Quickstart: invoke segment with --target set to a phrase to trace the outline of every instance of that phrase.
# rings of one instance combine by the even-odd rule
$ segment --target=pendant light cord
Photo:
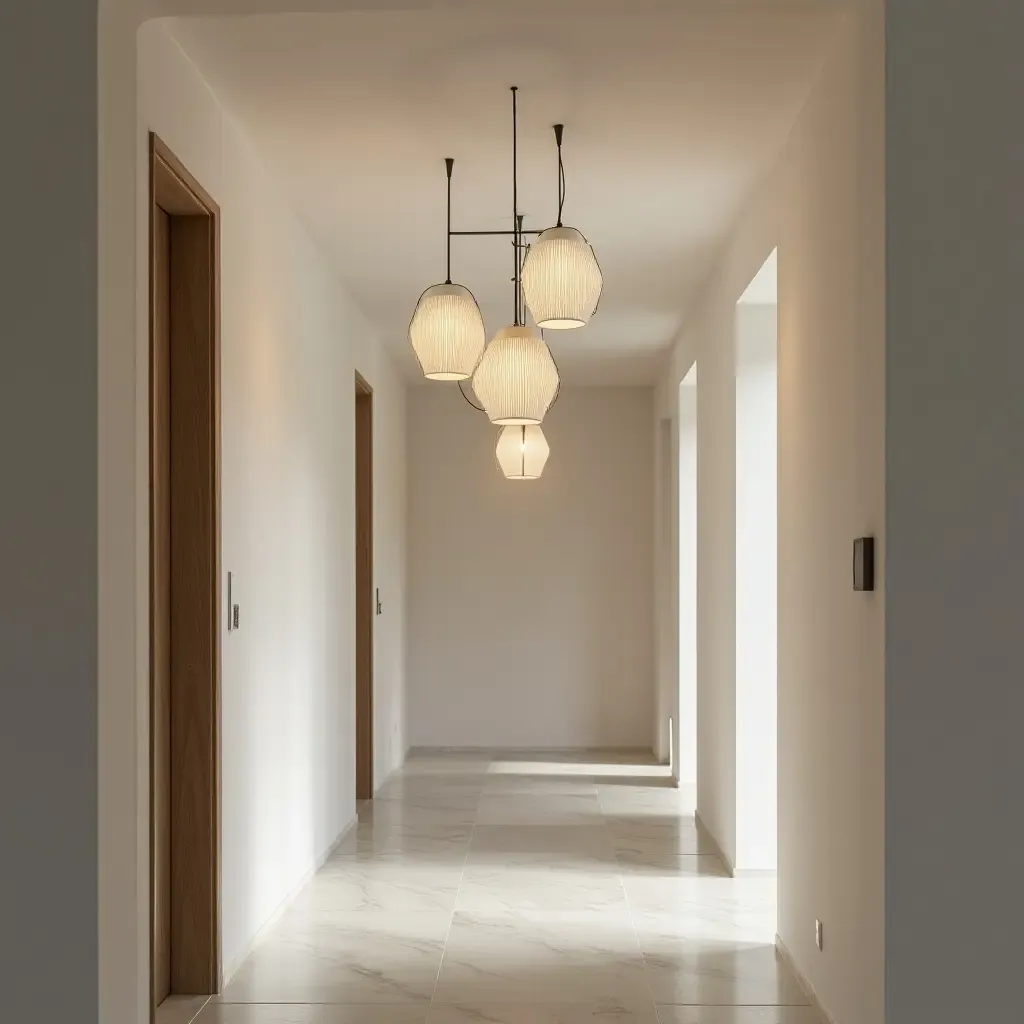
[[[556,227],[563,227],[562,216],[566,189],[564,168],[562,154],[562,142],[564,125],[560,124],[555,124],[553,128],[556,140],[558,171],[558,213]]]
[[[445,158],[447,181],[447,252],[446,256],[447,262],[447,269],[446,284],[452,284],[451,273],[451,239],[452,235],[451,226],[451,186],[454,158]]]

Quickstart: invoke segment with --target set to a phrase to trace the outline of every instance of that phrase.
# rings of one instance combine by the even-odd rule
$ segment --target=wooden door
[[[219,739],[220,632],[221,628],[219,486],[219,211],[210,198],[155,135],[151,137],[150,382],[150,545],[151,989],[153,1010],[169,995],[214,995],[220,986]]]
[[[153,212],[153,292],[151,416],[151,605],[152,751],[153,923],[153,999],[157,1006],[170,994],[171,982],[171,760],[170,511],[170,216],[158,207]]]
[[[373,403],[372,391],[364,379],[356,374],[355,432],[356,557],[356,799],[368,800],[373,798],[373,634],[377,602],[373,579]]]

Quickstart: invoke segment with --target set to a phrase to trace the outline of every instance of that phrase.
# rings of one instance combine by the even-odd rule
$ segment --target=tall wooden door
[[[170,525],[170,216],[158,207],[153,212],[153,293],[151,423],[151,586],[152,769],[153,979],[153,999],[158,1006],[171,992],[171,751]]]
[[[150,696],[151,989],[153,1010],[169,995],[216,994],[220,984],[219,744],[220,604],[219,442],[218,207],[158,139],[151,137],[150,370]]]
[[[356,561],[356,799],[368,800],[373,798],[373,643],[374,621],[378,606],[373,577],[373,403],[372,390],[363,378],[356,374],[355,430]]]

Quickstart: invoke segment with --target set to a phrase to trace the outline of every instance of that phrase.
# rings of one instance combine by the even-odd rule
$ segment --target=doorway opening
[[[356,684],[355,691],[356,743],[356,799],[371,800],[374,792],[373,681],[373,654],[374,618],[379,609],[379,598],[373,586],[373,388],[356,372],[355,383],[355,405],[356,585]]]
[[[678,712],[674,740],[673,762],[677,767],[677,781],[681,787],[692,787],[696,799],[697,767],[697,520],[697,414],[698,388],[697,365],[693,364],[680,385],[678,400],[678,563],[677,567],[678,583]]]
[[[150,135],[150,814],[151,1012],[171,995],[215,995],[220,985],[219,806],[220,738],[220,451],[219,312],[218,308],[219,208],[158,137]]]
[[[658,439],[657,509],[659,557],[656,562],[656,583],[658,590],[658,679],[654,752],[659,763],[668,765],[671,778],[677,780],[674,752],[675,680],[678,642],[675,632],[675,591],[674,558],[676,550],[676,527],[673,519],[676,507],[675,485],[676,481],[673,463],[675,450],[673,417],[665,417],[659,422]]]
[[[773,873],[777,866],[777,523],[778,313],[776,254],[772,253],[737,303],[735,324],[736,552],[736,870]]]

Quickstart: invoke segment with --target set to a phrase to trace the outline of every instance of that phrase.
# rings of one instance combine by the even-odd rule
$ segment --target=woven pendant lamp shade
[[[603,286],[603,278],[593,250],[583,235],[574,228],[554,227],[542,232],[535,243],[530,246],[522,271],[522,284],[526,303],[538,326],[547,329],[571,329],[584,326],[596,310]]]
[[[507,426],[502,428],[496,446],[496,458],[506,478],[512,480],[534,480],[540,478],[550,453],[550,449],[542,429],[539,425],[531,426]]]
[[[541,423],[548,408],[556,396],[559,384],[558,372],[546,342],[528,326],[513,325],[502,328],[487,346],[473,377],[473,388],[491,422],[497,425],[533,425]]]
[[[475,299],[470,291],[462,285],[445,283],[433,286],[424,291],[417,304],[409,328],[409,339],[426,379],[444,381],[466,380],[472,376],[484,350],[486,337],[483,319]]]

